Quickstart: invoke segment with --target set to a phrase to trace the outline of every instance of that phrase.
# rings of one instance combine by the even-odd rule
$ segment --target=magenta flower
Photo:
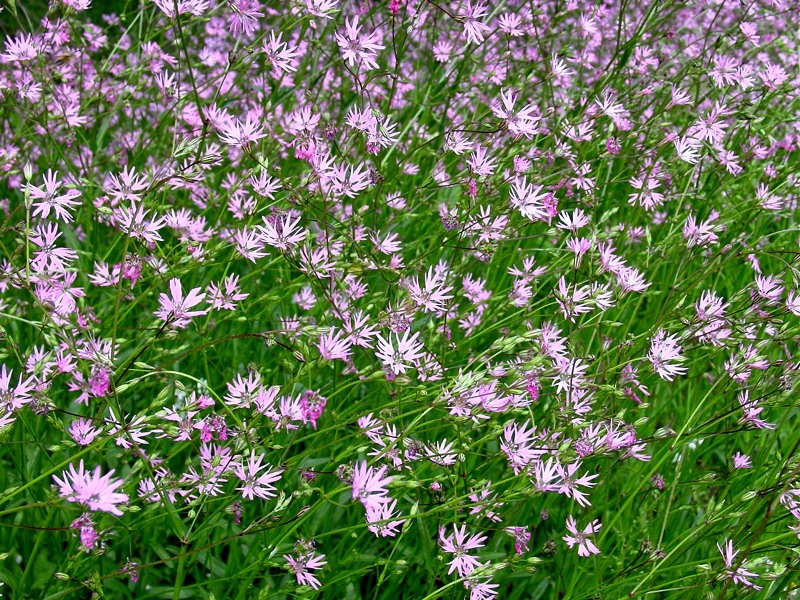
[[[568,545],[571,548],[578,544],[578,554],[583,557],[587,557],[593,554],[599,554],[600,551],[589,537],[600,530],[601,525],[598,519],[594,520],[581,531],[578,530],[575,519],[571,515],[566,518],[566,526],[571,535],[566,535],[562,538]]]
[[[111,479],[114,470],[109,471],[106,475],[101,475],[101,467],[97,466],[92,474],[85,470],[83,459],[76,470],[74,465],[70,465],[68,470],[62,473],[62,479],[54,475],[53,478],[59,487],[59,495],[68,501],[82,504],[92,511],[99,511],[108,512],[117,516],[121,516],[122,512],[117,505],[127,502],[129,498],[127,494],[119,493],[115,491],[125,483],[122,479]]]
[[[177,278],[172,278],[169,284],[170,290],[170,295],[161,293],[159,297],[160,305],[160,309],[154,313],[158,317],[162,320],[169,323],[176,328],[183,328],[187,327],[191,318],[197,316],[201,316],[207,314],[209,310],[189,310],[203,301],[206,295],[205,293],[200,293],[201,287],[193,288],[186,297],[184,297],[180,280]]]

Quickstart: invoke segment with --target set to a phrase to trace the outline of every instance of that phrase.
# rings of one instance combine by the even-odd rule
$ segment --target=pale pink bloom
[[[425,451],[428,458],[432,462],[441,466],[450,466],[456,463],[458,459],[457,454],[453,452],[453,442],[448,442],[446,438],[439,442],[435,442],[426,447]]]
[[[21,375],[18,377],[16,386],[12,387],[11,381],[13,370],[7,369],[6,365],[0,366],[0,409],[4,409],[7,414],[21,408],[32,401],[32,394],[35,390],[35,381],[33,377],[29,377],[23,380]]]
[[[262,49],[265,54],[265,61],[267,66],[271,65],[273,69],[273,76],[281,71],[285,73],[290,73],[294,72],[298,69],[294,64],[295,60],[299,55],[299,50],[294,46],[290,46],[282,40],[282,32],[278,33],[276,38],[274,31],[270,31],[269,40],[265,39],[262,42]]]
[[[193,288],[184,298],[181,281],[177,278],[172,278],[169,283],[170,291],[170,295],[161,293],[159,297],[160,307],[154,314],[162,320],[169,323],[176,328],[185,328],[189,323],[191,318],[204,315],[208,313],[208,309],[202,310],[188,310],[204,301],[206,293],[200,293],[201,289],[200,287]]]
[[[778,302],[784,290],[784,287],[779,279],[771,275],[763,276],[757,275],[755,279],[758,295],[762,298],[766,300],[768,304],[774,304]]]
[[[81,418],[72,422],[69,429],[69,434],[78,445],[85,446],[90,444],[103,430],[99,428],[93,427],[91,419]]]
[[[236,310],[236,303],[247,298],[250,294],[241,292],[238,284],[239,276],[235,274],[231,274],[224,279],[219,286],[212,281],[207,287],[208,297],[207,301],[213,309],[220,310],[228,310],[232,311]]]
[[[690,164],[697,164],[700,159],[700,151],[702,143],[698,139],[687,136],[683,136],[674,141],[674,145],[679,159]]]
[[[405,523],[405,519],[400,518],[400,513],[396,511],[396,499],[390,503],[386,504],[371,505],[366,507],[366,521],[368,525],[368,529],[377,536],[382,537],[393,537],[397,535],[399,527]]]
[[[419,332],[410,335],[410,330],[406,330],[401,338],[395,333],[391,333],[388,340],[379,333],[376,336],[378,340],[376,354],[377,358],[395,375],[404,373],[411,368],[423,355],[423,345],[418,341]]]
[[[752,467],[752,462],[750,456],[737,452],[732,456],[733,463],[733,467],[737,469],[748,469]]]
[[[408,283],[408,289],[410,297],[417,305],[421,307],[427,312],[438,312],[444,310],[446,301],[453,298],[452,292],[453,287],[445,285],[444,276],[432,267],[428,269],[425,278],[424,287],[420,285],[418,278],[410,279]]]
[[[344,332],[333,327],[321,335],[316,345],[323,359],[332,361],[337,359],[347,361],[352,354],[352,344],[349,338],[345,336]]]
[[[253,500],[254,496],[265,500],[275,496],[276,489],[272,484],[280,480],[283,469],[274,469],[268,464],[261,465],[265,457],[263,453],[257,456],[254,449],[247,462],[242,461],[237,464],[234,473],[243,483],[242,487],[237,488],[245,499]]]
[[[81,459],[77,471],[72,464],[67,471],[63,472],[61,478],[54,475],[53,478],[59,487],[59,495],[68,501],[82,504],[92,511],[104,511],[120,517],[123,513],[117,506],[128,501],[128,495],[114,491],[125,483],[122,479],[111,480],[114,470],[109,471],[106,475],[101,476],[101,466],[96,466],[94,473],[88,473],[85,469],[83,461]]]
[[[479,534],[469,535],[466,532],[466,525],[462,525],[460,530],[458,526],[453,526],[453,534],[445,536],[445,527],[439,527],[439,541],[443,551],[455,555],[453,559],[448,563],[450,567],[447,574],[451,574],[457,570],[459,577],[466,577],[477,568],[485,565],[474,556],[468,554],[468,551],[483,547],[488,537]]]
[[[517,110],[513,109],[519,95],[512,90],[504,89],[500,91],[500,101],[493,101],[491,107],[492,111],[496,117],[503,120],[510,133],[515,136],[523,136],[530,138],[537,133],[537,125],[541,118],[537,113],[536,105],[528,104]]]
[[[386,466],[382,466],[378,469],[368,466],[365,461],[361,461],[355,467],[353,472],[352,489],[352,498],[357,499],[366,507],[375,507],[381,505],[390,503],[391,499],[388,495],[388,490],[386,486],[393,481],[393,476],[386,476],[388,468]]]
[[[345,18],[345,30],[344,35],[336,31],[335,38],[344,58],[352,68],[358,61],[368,69],[378,69],[378,63],[376,62],[377,52],[385,47],[380,42],[380,32],[374,31],[369,34],[361,34],[358,22],[360,17]]]
[[[749,571],[745,568],[747,564],[747,560],[742,561],[736,568],[732,568],[739,551],[734,549],[732,540],[726,540],[724,547],[718,544],[717,545],[723,559],[725,565],[726,571],[725,575],[736,584],[740,584],[759,591],[761,587],[754,584],[751,579],[760,577],[756,573]]]
[[[593,554],[598,554],[601,552],[589,537],[598,532],[601,527],[600,521],[597,519],[588,524],[582,531],[578,530],[576,521],[572,515],[569,515],[566,520],[566,526],[571,535],[566,535],[562,538],[568,545],[571,548],[578,544],[578,554],[583,557],[587,557]]]
[[[465,35],[468,43],[479,45],[483,43],[485,34],[492,30],[489,26],[479,20],[485,17],[488,13],[488,8],[484,2],[477,2],[474,6],[470,0],[467,0],[464,9],[458,14],[463,25]]]
[[[34,201],[33,206],[33,216],[49,217],[51,209],[55,212],[56,218],[69,222],[73,222],[72,210],[82,203],[75,200],[81,195],[79,191],[74,189],[69,189],[59,192],[63,183],[57,179],[58,173],[49,169],[44,178],[43,188],[29,185],[28,189],[30,196]]]
[[[289,555],[283,555],[283,557],[289,564],[296,577],[298,585],[306,585],[316,590],[321,587],[321,583],[310,570],[316,570],[320,569],[328,563],[324,559],[326,555],[318,554],[314,551],[309,552],[311,553],[301,554],[296,558]]]
[[[244,148],[248,147],[251,143],[259,140],[267,136],[262,125],[255,121],[254,122],[248,114],[244,123],[236,119],[222,125],[219,134],[220,139],[223,143]]]
[[[681,347],[677,336],[673,335],[668,336],[664,330],[659,329],[651,340],[651,347],[647,357],[651,363],[655,372],[663,379],[671,381],[677,376],[685,375],[687,368],[680,365],[685,361],[685,357],[681,353]]]
[[[549,221],[550,215],[545,202],[552,196],[549,192],[542,193],[543,185],[534,186],[534,184],[530,184],[523,178],[515,178],[511,186],[511,191],[509,201],[510,205],[520,211],[522,215],[532,221]]]

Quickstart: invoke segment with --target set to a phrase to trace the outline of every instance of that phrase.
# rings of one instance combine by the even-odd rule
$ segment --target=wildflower
[[[448,442],[446,438],[440,442],[435,442],[426,448],[426,455],[432,463],[442,466],[450,466],[455,464],[458,458],[456,453],[452,452],[453,448],[453,442]]]
[[[460,577],[466,577],[478,567],[485,566],[475,557],[466,553],[471,550],[484,547],[487,537],[479,534],[473,535],[467,535],[466,530],[466,525],[462,525],[460,530],[458,526],[453,526],[453,533],[449,536],[445,536],[445,528],[440,526],[439,533],[439,541],[443,551],[455,555],[453,559],[448,563],[451,566],[447,573],[452,575],[453,571],[457,571]]]
[[[245,499],[253,499],[253,497],[258,497],[265,500],[275,496],[276,488],[271,484],[279,480],[283,472],[282,468],[274,470],[268,463],[262,466],[262,462],[265,457],[263,453],[257,456],[253,450],[246,464],[243,460],[237,464],[234,473],[245,484],[241,487],[237,488]]]
[[[229,5],[232,10],[232,14],[228,18],[228,24],[230,32],[233,36],[244,35],[248,36],[255,32],[258,24],[258,19],[264,17],[261,6],[257,1],[251,0],[229,0]]]
[[[512,207],[518,209],[522,215],[532,221],[539,220],[544,221],[549,219],[549,213],[545,202],[550,196],[549,192],[541,193],[544,187],[543,185],[534,186],[533,184],[529,184],[524,178],[516,178],[512,183],[509,202]]]
[[[176,328],[185,328],[189,324],[191,317],[200,316],[207,314],[209,310],[188,310],[203,301],[206,295],[205,293],[200,293],[201,287],[193,288],[186,297],[184,297],[181,283],[178,278],[172,278],[169,283],[170,291],[170,295],[161,293],[159,297],[160,307],[154,314],[162,320],[169,323]]]
[[[587,557],[593,554],[598,554],[601,552],[589,537],[599,531],[601,527],[600,521],[596,519],[589,524],[581,531],[578,530],[576,522],[573,516],[569,515],[566,520],[566,526],[571,535],[566,535],[562,538],[568,545],[571,548],[578,544],[578,554],[583,557]]]
[[[701,141],[694,137],[684,136],[674,140],[674,145],[679,159],[690,164],[696,164],[699,162],[700,156]]]
[[[314,390],[306,390],[302,395],[300,399],[300,407],[303,423],[310,422],[315,430],[317,428],[316,421],[320,418],[323,413],[327,403],[327,399]]]
[[[84,513],[70,524],[70,528],[78,531],[81,544],[81,550],[85,552],[89,552],[94,549],[100,538],[100,534],[96,529],[92,517],[89,513]]]
[[[239,276],[234,274],[228,276],[218,285],[213,282],[209,284],[207,289],[208,295],[208,302],[212,309],[236,311],[236,302],[246,299],[250,294],[241,292],[238,284]]]
[[[378,341],[376,353],[377,358],[395,375],[404,373],[411,368],[412,364],[423,356],[423,348],[422,343],[418,342],[419,332],[415,333],[409,337],[410,331],[406,330],[401,338],[395,333],[390,334],[389,339],[384,338],[381,334],[376,334]]]
[[[6,53],[0,55],[0,60],[7,62],[26,62],[31,60],[37,56],[41,51],[39,43],[31,34],[18,33],[15,38],[10,38],[6,40]]]
[[[757,399],[750,399],[749,390],[743,390],[738,396],[738,400],[743,413],[740,422],[749,424],[758,429],[775,429],[776,425],[765,421],[758,416],[763,412],[764,408],[758,405]]]
[[[324,560],[326,555],[318,554],[314,551],[312,545],[312,549],[308,552],[299,554],[296,558],[290,555],[283,555],[283,558],[288,562],[291,569],[296,575],[298,585],[306,585],[317,591],[321,586],[321,582],[317,578],[310,570],[316,570],[320,569],[328,563]]]
[[[750,457],[739,452],[737,452],[732,456],[733,463],[733,467],[737,469],[748,469],[752,467],[752,462]]]
[[[686,358],[680,354],[681,350],[677,336],[673,335],[668,336],[664,330],[659,329],[656,334],[651,340],[651,347],[647,357],[651,363],[655,372],[663,379],[671,381],[677,376],[684,375],[688,369],[680,365]]]
[[[299,54],[299,50],[296,47],[290,46],[282,40],[282,32],[278,33],[276,38],[274,31],[270,31],[269,40],[265,39],[262,43],[262,51],[264,52],[267,65],[271,65],[273,69],[273,75],[283,70],[284,74],[294,72],[298,69],[293,65],[295,60]]]
[[[69,429],[69,434],[78,445],[85,446],[90,444],[102,430],[92,426],[92,421],[89,419],[82,418],[72,422]]]
[[[380,41],[380,32],[374,31],[367,35],[362,35],[358,24],[359,17],[345,18],[345,31],[344,35],[338,32],[335,33],[335,38],[342,52],[343,58],[353,67],[357,61],[361,63],[368,69],[378,69],[378,64],[375,59],[378,51],[384,48]]]
[[[60,496],[68,501],[83,504],[92,511],[99,511],[108,512],[117,516],[122,516],[122,511],[117,506],[128,501],[128,495],[114,491],[125,483],[122,479],[112,479],[115,470],[110,471],[105,475],[101,476],[101,466],[96,466],[94,473],[88,473],[85,469],[83,459],[76,470],[74,465],[70,465],[68,470],[62,473],[61,479],[54,474],[53,478],[58,485]]]
[[[408,287],[410,296],[413,301],[427,312],[438,312],[444,310],[445,306],[445,301],[454,298],[449,292],[454,288],[445,285],[444,278],[441,274],[437,273],[435,269],[430,268],[426,274],[425,278],[424,287],[420,286],[418,279],[414,278],[409,281]]]
[[[514,537],[515,541],[515,552],[519,555],[521,555],[529,550],[528,545],[531,539],[531,535],[527,527],[507,527],[504,531]]]
[[[44,177],[44,183],[43,188],[29,185],[28,189],[30,196],[34,201],[33,206],[33,215],[48,219],[51,209],[55,212],[56,218],[69,222],[73,222],[72,210],[81,203],[74,199],[81,195],[78,190],[71,189],[58,193],[63,183],[57,179],[58,173],[53,173],[49,168],[47,173]]]
[[[386,477],[387,467],[383,466],[378,469],[368,466],[365,461],[361,461],[355,467],[353,471],[352,490],[352,495],[353,499],[357,499],[367,508],[371,507],[374,508],[378,506],[391,503],[386,486],[393,480],[393,476]]]
[[[784,290],[784,287],[778,278],[771,275],[763,276],[757,275],[755,279],[756,283],[758,296],[766,300],[768,304],[774,304],[778,303]]]
[[[536,115],[536,106],[529,104],[516,111],[514,109],[514,105],[517,99],[517,94],[510,90],[501,90],[500,97],[500,102],[494,101],[491,107],[492,111],[496,117],[503,120],[510,133],[515,136],[524,136],[530,139],[537,131],[536,126],[541,118]]]
[[[32,393],[35,389],[35,383],[33,378],[29,377],[23,380],[21,374],[18,378],[16,386],[12,388],[11,381],[13,370],[9,370],[4,364],[0,369],[0,408],[4,409],[8,413],[21,408],[32,401]]]
[[[154,220],[147,218],[149,211],[144,209],[143,205],[134,202],[129,209],[125,207],[119,207],[115,212],[114,217],[120,230],[129,235],[150,244],[164,240],[158,232],[166,223],[166,219],[162,217]]]
[[[536,433],[536,428],[530,425],[530,421],[526,421],[521,426],[512,421],[505,425],[500,446],[501,451],[505,454],[515,474],[519,474],[533,461],[543,455],[546,451],[534,447],[533,443]]]
[[[484,42],[484,35],[492,29],[489,26],[479,20],[486,16],[488,12],[488,8],[484,2],[478,2],[473,6],[471,0],[467,0],[465,8],[458,14],[458,20],[462,22],[467,42],[479,45]]]
[[[740,552],[734,549],[732,540],[726,540],[724,547],[718,544],[718,549],[722,556],[726,569],[725,576],[730,579],[736,584],[740,584],[759,591],[761,587],[754,584],[750,579],[759,577],[756,573],[749,571],[745,568],[747,561],[741,561],[737,568],[732,568],[736,557]]]
[[[372,505],[366,507],[366,521],[368,525],[368,529],[377,536],[384,537],[394,537],[398,533],[397,529],[405,523],[405,519],[397,519],[401,515],[395,511],[397,501],[393,499],[391,503],[387,503]]]
[[[242,148],[248,148],[251,143],[259,140],[267,136],[263,127],[251,119],[249,114],[244,123],[236,119],[226,123],[222,126],[219,132],[220,140],[224,143]]]
[[[147,178],[143,175],[137,175],[135,167],[124,167],[122,173],[109,175],[108,180],[104,188],[105,192],[113,199],[119,201],[128,201],[133,202],[141,200],[141,192],[145,191],[148,187]]]

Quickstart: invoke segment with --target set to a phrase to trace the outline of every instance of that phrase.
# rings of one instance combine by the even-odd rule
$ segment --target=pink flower
[[[75,421],[73,421],[69,429],[69,434],[78,445],[85,446],[90,444],[102,430],[92,426],[92,421],[89,419],[82,418]]]
[[[290,555],[282,555],[286,559],[296,576],[298,585],[306,585],[316,590],[321,587],[321,582],[308,570],[312,569],[316,570],[321,568],[328,563],[324,559],[326,555],[318,554],[313,550],[310,552],[301,554],[296,558]]]
[[[411,368],[411,363],[413,363],[423,356],[423,348],[422,344],[418,342],[419,333],[418,332],[409,337],[410,330],[406,330],[403,334],[402,340],[396,333],[391,334],[388,340],[384,338],[381,334],[377,334],[378,346],[376,353],[377,358],[395,375],[404,373]]]
[[[258,497],[265,500],[275,496],[276,488],[271,484],[279,480],[283,471],[282,469],[275,470],[268,464],[263,465],[261,464],[265,456],[263,453],[256,457],[255,451],[251,451],[251,455],[247,463],[243,461],[236,465],[235,472],[236,476],[245,484],[241,487],[237,488],[245,499],[253,499],[253,497]]]
[[[205,293],[200,293],[201,287],[193,288],[185,298],[183,295],[182,286],[179,278],[172,278],[169,284],[170,290],[170,296],[161,292],[159,299],[161,307],[154,314],[162,320],[169,323],[176,328],[184,328],[189,325],[189,321],[192,317],[206,315],[209,310],[188,310],[190,309],[203,301],[206,295]]]
[[[453,533],[449,536],[445,537],[445,528],[440,526],[439,533],[439,541],[443,551],[455,555],[453,559],[448,563],[450,567],[448,574],[457,571],[460,577],[467,577],[477,568],[485,565],[479,561],[477,557],[466,554],[471,550],[484,547],[487,537],[479,534],[473,535],[467,535],[466,530],[466,525],[462,525],[460,529],[456,526],[453,526]]]
[[[127,494],[114,492],[125,483],[122,479],[111,480],[114,470],[109,471],[106,475],[101,476],[101,467],[97,466],[92,474],[85,471],[83,460],[81,460],[76,471],[74,465],[70,465],[68,470],[62,473],[61,479],[54,475],[53,478],[58,485],[60,496],[68,501],[83,504],[92,511],[99,511],[108,512],[117,516],[121,516],[122,512],[117,505],[127,502],[129,498]]]
[[[250,294],[241,292],[238,284],[239,276],[234,274],[228,276],[218,285],[212,282],[207,288],[209,297],[208,302],[213,309],[236,311],[236,302],[247,298]]]
[[[581,531],[578,530],[576,522],[571,514],[566,520],[566,526],[571,535],[566,535],[562,538],[568,545],[571,548],[578,544],[578,552],[579,556],[587,557],[593,554],[599,554],[600,551],[589,537],[599,531],[601,527],[599,520],[594,520]]]
[[[405,519],[398,519],[399,513],[395,512],[397,500],[394,500],[390,503],[366,507],[366,521],[368,524],[368,529],[377,536],[384,537],[394,537],[397,533],[397,529],[405,523]]]
[[[747,562],[746,560],[742,561],[736,568],[731,568],[739,551],[735,550],[731,540],[726,540],[724,547],[717,544],[727,570],[725,574],[727,578],[731,579],[735,584],[741,584],[759,591],[761,588],[750,581],[751,578],[757,578],[758,574],[746,570],[745,566]]]
[[[386,477],[387,467],[383,466],[378,469],[368,466],[365,461],[362,461],[354,467],[352,486],[352,499],[358,499],[366,508],[374,508],[378,506],[390,503],[391,499],[388,495],[388,489],[385,487],[393,480],[393,476]]]
[[[752,467],[752,462],[750,456],[739,453],[741,452],[737,452],[732,456],[734,468],[739,469],[748,469]]]
[[[44,183],[43,188],[29,185],[28,190],[31,198],[35,200],[33,204],[33,215],[48,219],[51,209],[55,212],[56,218],[69,222],[73,221],[71,211],[82,203],[74,199],[80,196],[79,190],[69,189],[59,194],[59,190],[63,184],[57,180],[58,173],[53,173],[49,168],[47,173],[44,177]]]
[[[651,348],[647,356],[657,374],[663,379],[671,382],[676,376],[685,375],[687,368],[679,365],[686,359],[680,354],[681,348],[676,335],[667,336],[665,330],[658,330],[651,342]]]
[[[352,354],[352,344],[348,336],[343,332],[332,326],[328,331],[320,336],[319,340],[316,344],[321,356],[324,360],[331,361],[338,359],[345,361],[349,359]]]
[[[16,386],[12,388],[11,381],[13,370],[9,370],[4,364],[0,369],[0,407],[9,413],[26,405],[32,400],[31,392],[35,390],[34,380],[30,377],[24,380],[19,375]]]
[[[262,126],[252,120],[248,115],[244,123],[235,119],[223,125],[219,133],[220,140],[224,143],[235,146],[242,147],[247,147],[252,143],[268,136]]]
[[[484,34],[492,30],[489,26],[478,20],[485,17],[488,12],[488,8],[484,2],[479,2],[473,6],[471,0],[467,0],[465,8],[459,13],[459,17],[463,25],[465,35],[467,39],[467,43],[473,43],[479,46],[484,40]]]
[[[378,64],[375,60],[378,51],[384,48],[380,41],[380,32],[374,31],[367,35],[361,35],[358,23],[358,15],[345,19],[345,31],[344,35],[338,32],[335,33],[335,38],[342,52],[343,57],[351,67],[357,62],[361,62],[368,69],[378,69]]]

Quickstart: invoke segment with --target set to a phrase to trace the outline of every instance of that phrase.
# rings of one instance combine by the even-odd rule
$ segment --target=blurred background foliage
[[[56,15],[63,10],[61,3],[57,0],[0,0],[0,7],[4,10],[0,11],[0,37],[4,38],[19,31],[32,32],[38,28],[41,20],[48,12],[48,6],[52,4],[52,9]],[[102,14],[116,14],[121,15],[138,10],[141,0],[93,0],[91,6],[85,13],[91,21],[99,25],[103,25]]]

